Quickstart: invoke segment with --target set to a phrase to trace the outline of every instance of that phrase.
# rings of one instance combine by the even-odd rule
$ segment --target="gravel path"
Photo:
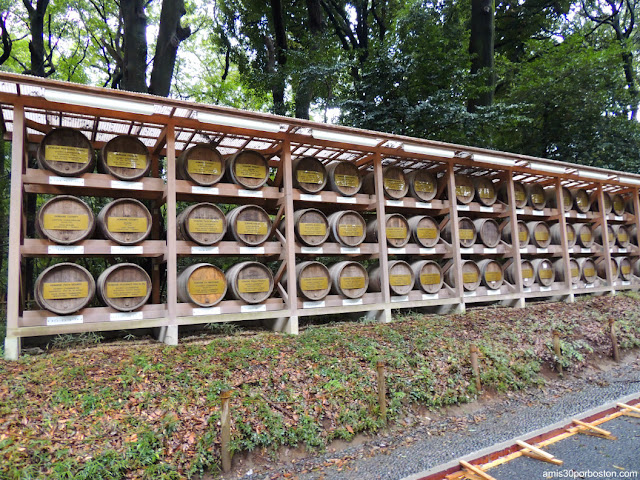
[[[258,467],[253,470],[245,469],[228,478],[247,478],[260,479],[295,478],[301,480],[390,480],[403,478],[546,426],[627,395],[640,392],[640,354],[636,352],[627,356],[623,365],[604,368],[588,368],[577,376],[558,380],[549,380],[543,388],[516,393],[509,393],[493,401],[484,400],[478,404],[459,407],[444,412],[445,418],[432,420],[426,416],[409,418],[397,425],[392,432],[374,437],[368,437],[364,443],[346,448],[338,452],[330,451],[323,455]]]

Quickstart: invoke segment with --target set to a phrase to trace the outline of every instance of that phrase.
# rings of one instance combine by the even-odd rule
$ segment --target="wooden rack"
[[[608,293],[640,287],[640,279],[612,281],[610,262],[613,253],[633,257],[634,266],[640,253],[637,243],[623,250],[610,245],[606,234],[601,245],[589,250],[568,246],[565,224],[586,220],[605,229],[609,223],[636,225],[640,233],[640,215],[603,214],[604,192],[632,197],[635,213],[640,211],[638,188],[640,176],[523,156],[286,118],[119,91],[82,86],[19,75],[0,73],[0,124],[6,140],[12,141],[9,270],[5,356],[14,360],[19,354],[21,337],[92,331],[160,327],[165,343],[176,344],[178,325],[274,318],[278,329],[296,335],[299,317],[351,312],[369,312],[385,323],[391,320],[391,309],[449,305],[462,312],[467,304],[500,301],[523,307],[527,298],[562,297],[572,302],[574,294]],[[122,313],[105,307],[84,309],[75,315],[60,317],[45,311],[24,311],[21,301],[25,286],[19,280],[25,258],[53,256],[75,259],[84,256],[153,257],[153,301],[134,313]],[[159,207],[166,208],[166,239],[158,237],[128,248],[103,240],[87,240],[71,246],[56,245],[43,239],[25,238],[24,199],[31,194],[63,194],[152,199],[154,223],[159,221]],[[321,302],[306,302],[297,296],[295,268],[297,257],[338,256],[377,259],[383,272],[387,272],[389,259],[416,256],[446,260],[455,273],[455,287],[445,287],[435,295],[414,290],[404,297],[391,296],[388,275],[381,276],[382,290],[351,301],[332,294]],[[329,212],[347,208],[384,217],[386,213],[445,215],[452,226],[452,243],[442,242],[433,248],[422,248],[412,243],[402,248],[387,248],[385,222],[378,222],[378,243],[348,249],[329,242],[320,247],[304,247],[295,242],[293,211],[314,206]],[[178,256],[226,256],[253,256],[280,261],[287,280],[285,289],[279,284],[278,295],[259,305],[244,305],[237,301],[225,301],[207,309],[178,302],[176,285]],[[150,176],[134,182],[121,182],[106,174],[90,173],[77,177],[58,177],[45,170],[27,168],[28,158],[48,130],[65,125],[81,130],[97,149],[117,134],[134,134],[150,149],[152,165]],[[180,201],[209,201],[213,203],[258,204],[284,218],[284,234],[259,247],[247,247],[228,240],[207,248],[176,239],[176,203]],[[244,190],[236,185],[221,183],[211,187],[200,187],[176,178],[176,157],[194,143],[214,143],[225,156],[247,147],[264,153],[276,175],[272,185],[257,191]],[[426,169],[438,177],[449,199],[456,199],[455,174],[482,176],[506,182],[509,202],[487,207],[474,203],[458,206],[455,200],[418,201],[411,197],[393,201],[383,197],[383,166],[396,165],[407,171]],[[542,250],[531,246],[521,249],[517,233],[510,246],[503,243],[492,249],[476,245],[470,249],[460,248],[457,217],[461,216],[508,218],[514,227],[519,219],[542,219],[560,223],[561,243]],[[329,190],[312,196],[293,189],[292,160],[301,156],[314,156],[326,163],[336,159],[354,162],[362,173],[374,171],[375,193],[343,197]],[[588,254],[606,261],[606,277],[591,285],[556,282],[551,287],[522,287],[521,258],[561,257],[567,273],[571,256]],[[546,208],[542,211],[515,208],[515,181],[556,187],[558,205],[562,205],[561,187],[583,188],[596,193],[600,211],[583,214]],[[476,292],[463,292],[461,262],[464,258],[501,258],[515,263],[517,281],[494,291],[481,287]],[[160,269],[166,269],[168,302],[160,304]],[[332,141],[315,138],[315,129],[344,136]],[[408,153],[404,144],[424,148],[422,153]],[[63,92],[69,99],[52,98],[49,92]],[[552,170],[532,169],[531,161]],[[159,158],[165,158],[166,171],[161,172]],[[82,98],[91,98],[90,106],[83,104]],[[204,122],[206,115],[221,117]]]

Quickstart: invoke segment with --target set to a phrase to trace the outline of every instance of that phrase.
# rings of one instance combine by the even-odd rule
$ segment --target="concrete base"
[[[21,345],[21,337],[11,337],[7,336],[5,339],[4,348],[4,356],[5,360],[10,361],[17,361],[20,355]]]
[[[500,301],[500,305],[513,308],[525,308],[526,306],[526,302],[524,298],[519,298],[517,299],[513,299]]]
[[[461,302],[457,304],[442,305],[437,307],[436,313],[441,315],[452,314],[464,314],[466,311],[466,307],[464,303]]]
[[[178,344],[178,326],[176,325],[171,326],[161,327],[161,332],[158,340],[166,344],[166,345],[177,346]]]
[[[566,303],[575,303],[575,295],[572,293],[569,294],[562,300]]]
[[[272,319],[268,319],[264,320],[265,326],[275,332],[284,333],[294,335],[299,335],[298,322],[298,317],[296,316],[294,317],[283,317]]]
[[[365,313],[364,317],[368,320],[374,320],[380,323],[390,323],[392,320],[391,309],[385,309],[383,310],[379,310],[369,311]]]

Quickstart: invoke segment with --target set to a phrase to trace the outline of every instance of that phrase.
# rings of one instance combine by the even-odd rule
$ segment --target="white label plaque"
[[[421,208],[433,208],[431,203],[423,202],[416,202],[416,207]]]
[[[321,247],[315,247],[301,246],[301,253],[306,254],[322,254],[323,252],[323,248]]]
[[[386,205],[389,206],[400,206],[400,207],[404,206],[404,201],[400,200],[386,200]]]
[[[438,294],[429,294],[423,293],[422,296],[422,300],[427,300],[436,299],[438,298]]]
[[[263,192],[258,190],[253,190],[239,189],[238,191],[238,195],[242,197],[263,198],[264,196]]]
[[[47,326],[65,325],[72,324],[79,324],[83,323],[83,315],[72,315],[68,316],[57,316],[47,317],[46,322]]]
[[[143,254],[144,250],[142,246],[111,246],[110,253],[113,254]]]
[[[240,254],[264,254],[265,252],[265,248],[263,247],[240,247],[239,252],[240,250]]]
[[[84,186],[85,184],[83,178],[75,178],[55,176],[49,176],[49,184],[52,185],[75,186]]]
[[[485,206],[481,206],[480,209],[481,212],[494,212],[494,208],[493,207]]]
[[[467,297],[471,297],[476,296],[476,292],[474,291],[469,291],[471,292],[467,291],[469,292],[464,292],[464,296]]]
[[[266,311],[267,309],[265,304],[260,304],[262,305],[242,305],[241,308],[241,312],[243,313],[258,312]]]
[[[303,302],[303,307],[304,309],[311,308],[321,308],[325,307],[325,301],[307,301]]]
[[[215,246],[209,246],[211,247],[203,246],[192,246],[191,249],[191,253],[194,254],[219,254],[219,247]]]
[[[110,313],[110,321],[117,321],[138,320],[143,320],[143,312],[119,312],[117,313]]]
[[[323,200],[322,199],[321,195],[317,195],[301,193],[300,196],[300,200],[309,201],[319,202]]]
[[[47,254],[84,254],[84,246],[70,246],[54,245],[50,245],[47,249]]]
[[[193,308],[192,311],[192,315],[194,316],[211,315],[218,315],[222,312],[221,311],[220,307],[205,307],[201,308]]]
[[[391,302],[405,302],[409,300],[409,297],[406,295],[402,296],[395,296],[391,297]]]
[[[436,253],[436,249],[434,248],[420,248],[419,251],[420,254],[434,254]]]
[[[458,210],[463,211],[469,211],[470,209],[471,208],[467,205],[458,205],[457,208]]]
[[[355,204],[357,203],[357,199],[352,197],[349,197],[337,196],[337,203]]]
[[[361,298],[357,299],[345,299],[342,301],[342,305],[344,306],[351,305],[362,305],[363,303],[363,299]]]
[[[340,249],[340,253],[345,254],[359,254],[360,252],[360,248],[358,247],[341,247]]]
[[[406,253],[406,249],[404,248],[388,248],[388,253],[391,254],[404,254]]]
[[[117,189],[138,190],[143,190],[143,182],[131,182],[127,181],[111,180],[111,188]]]
[[[197,194],[219,195],[219,189],[215,187],[214,187],[192,186],[191,191],[192,193]]]
[[[533,210],[532,214],[536,216],[544,216],[544,212],[539,210]]]

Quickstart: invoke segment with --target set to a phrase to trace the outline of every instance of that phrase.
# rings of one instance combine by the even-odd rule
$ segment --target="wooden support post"
[[[7,334],[5,340],[5,359],[10,360],[17,360],[20,354],[21,340],[12,331],[18,327],[18,321],[20,314],[20,294],[21,272],[20,248],[22,241],[22,206],[23,202],[22,175],[26,168],[25,143],[26,136],[25,127],[24,107],[20,104],[15,104],[13,112],[13,126],[11,172],[11,194],[9,226],[8,278],[12,281],[8,281],[7,304]]]
[[[380,152],[376,151],[373,157],[374,177],[374,182],[376,199],[375,203],[376,207],[376,213],[378,220],[377,224],[378,228],[379,258],[379,264],[381,273],[381,291],[383,303],[389,305],[391,302],[391,298],[389,282],[389,269],[386,233],[386,223],[385,219],[386,215],[385,200],[383,184],[383,175],[382,158]],[[391,311],[389,307],[378,314],[378,320],[382,323],[386,323],[391,322]]]
[[[556,203],[558,211],[558,218],[561,240],[563,266],[565,273],[565,287],[568,296],[566,301],[573,302],[574,300],[574,295],[572,291],[572,280],[570,264],[570,256],[568,246],[568,241],[566,227],[567,224],[564,209],[564,198],[561,178],[557,177],[555,182],[556,192]]]
[[[636,413],[640,414],[640,408],[626,404],[622,403],[617,403],[617,406],[620,408],[627,409],[635,413]]]
[[[384,362],[378,361],[376,366],[377,370],[378,397],[379,400],[380,416],[386,424],[387,420],[386,397],[386,386],[385,375]]]
[[[231,391],[223,391],[221,394],[221,454],[222,468],[225,473],[228,473],[231,469],[231,457],[229,445],[230,443],[230,426],[231,422],[230,407],[230,403]]]
[[[563,461],[556,458],[551,454],[520,440],[516,440],[516,444],[523,447],[522,454],[531,458],[543,461],[557,465],[562,465]]]
[[[553,345],[554,353],[556,357],[556,368],[559,374],[563,374],[562,359],[562,355],[560,343],[560,338],[558,330],[553,330],[552,334],[553,336]]]
[[[463,460],[460,460],[460,465],[466,470],[473,474],[477,475],[481,478],[487,480],[496,480],[496,479],[479,468]]]
[[[612,356],[615,362],[620,363],[620,357],[618,343],[617,336],[615,328],[615,319],[609,319],[609,324],[610,336],[612,344]]]
[[[580,427],[579,432],[584,434],[597,436],[608,439],[614,440],[617,438],[612,435],[609,431],[602,429],[591,424],[581,421],[577,419],[574,419],[571,421]]]
[[[295,252],[294,214],[293,191],[293,178],[291,152],[290,140],[288,138],[282,141],[282,150],[280,156],[281,166],[283,170],[283,180],[285,227],[285,236],[286,240],[285,251],[285,255],[287,282],[287,293],[288,297],[286,301],[289,311],[289,316],[285,322],[279,324],[278,330],[285,333],[297,335],[299,330],[297,308],[298,297],[297,290],[297,282],[295,270],[296,263]]]
[[[515,286],[517,294],[523,294],[522,268],[521,261],[520,244],[518,226],[518,222],[513,175],[512,171],[508,170],[506,179],[509,208],[510,223],[512,244],[512,258],[514,262],[514,267],[516,279]],[[514,306],[522,309],[525,305],[525,298],[519,298]]]
[[[451,235],[452,255],[453,264],[450,268],[454,268],[455,288],[456,296],[459,296],[459,306],[457,310],[458,313],[464,313],[465,309],[462,268],[462,261],[459,234],[458,212],[457,205],[455,179],[454,165],[451,161],[447,166],[445,177],[447,181],[449,204],[449,218]]]
[[[604,207],[604,192],[601,185],[599,185],[597,190],[598,196],[598,203],[600,215],[600,224],[602,231],[603,254],[602,258],[605,263],[606,281],[607,285],[611,287],[611,293],[613,293],[613,278],[611,266],[611,253],[610,249],[611,247],[608,236],[608,225],[607,214]]]
[[[167,303],[168,325],[162,335],[162,341],[170,345],[177,345],[178,341],[177,310],[177,224],[176,217],[177,213],[176,206],[177,199],[176,190],[176,168],[175,145],[175,128],[173,124],[167,125],[166,140],[166,155],[167,173],[166,196],[167,206],[166,204],[167,227],[166,231],[167,241]]]
[[[475,383],[478,394],[482,390],[481,379],[480,381],[479,362],[478,358],[479,356],[479,351],[477,345],[470,345],[470,356],[472,371],[473,375],[475,379]]]

